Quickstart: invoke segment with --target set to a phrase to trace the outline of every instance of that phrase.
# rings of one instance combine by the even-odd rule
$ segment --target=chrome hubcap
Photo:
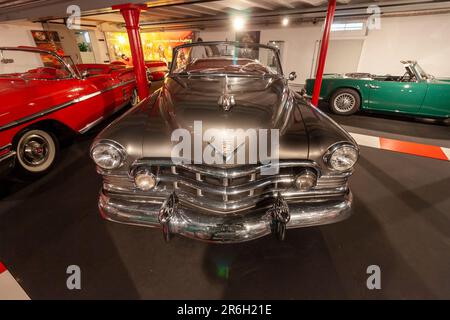
[[[134,90],[132,94],[131,102],[132,106],[134,106],[138,104],[139,102],[139,97],[136,90]]]
[[[337,96],[334,101],[334,106],[336,110],[343,112],[345,112],[349,111],[353,109],[356,103],[355,99],[352,94],[346,93],[342,93]]]
[[[35,134],[25,138],[20,149],[20,154],[22,159],[27,165],[34,166],[39,166],[47,160],[49,153],[49,148],[48,143],[45,138],[39,135]]]

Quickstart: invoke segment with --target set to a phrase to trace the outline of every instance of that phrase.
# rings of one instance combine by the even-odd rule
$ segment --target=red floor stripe
[[[6,272],[6,267],[0,262],[0,274],[4,272],[5,270]]]
[[[388,150],[410,154],[415,155],[438,159],[445,160],[449,160],[440,147],[410,142],[401,141],[392,139],[382,138],[380,136],[380,148],[383,149]]]

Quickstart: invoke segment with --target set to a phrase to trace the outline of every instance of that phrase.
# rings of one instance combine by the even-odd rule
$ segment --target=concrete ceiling
[[[279,22],[281,16],[286,16],[293,20],[304,21],[310,19],[323,18],[326,12],[327,0],[155,0],[150,2],[123,0],[78,0],[74,2],[79,6],[82,12],[82,23],[107,23],[124,24],[121,14],[111,9],[112,5],[124,3],[146,3],[149,9],[141,14],[141,26],[148,28],[200,28],[218,26],[228,21],[231,14],[244,14],[248,16],[250,21],[255,24]],[[57,0],[0,0],[0,21],[23,19],[38,21],[47,21],[67,17],[67,7],[75,1]],[[335,16],[362,16],[367,15],[367,7],[372,4],[380,6],[382,13],[403,12],[431,10],[450,10],[450,1],[446,0],[358,0],[337,0],[338,6]]]

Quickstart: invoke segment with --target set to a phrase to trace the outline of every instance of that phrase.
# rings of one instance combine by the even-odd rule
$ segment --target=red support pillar
[[[321,45],[319,59],[318,64],[312,97],[312,104],[317,108],[318,104],[322,82],[323,75],[326,59],[329,41],[331,27],[333,20],[336,7],[336,0],[329,0],[327,12]]]
[[[139,18],[141,10],[147,10],[147,5],[129,4],[124,4],[122,5],[117,5],[112,7],[113,10],[120,10],[120,11],[124,18],[129,39],[135,75],[136,75],[137,87],[139,97],[141,101],[149,96],[149,90],[143,52],[139,30]]]

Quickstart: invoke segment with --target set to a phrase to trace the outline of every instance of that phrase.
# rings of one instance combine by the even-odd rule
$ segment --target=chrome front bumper
[[[99,208],[103,217],[108,220],[121,223],[151,227],[162,228],[167,241],[172,234],[178,234],[183,236],[208,242],[227,243],[234,243],[247,241],[259,238],[269,234],[274,233],[284,238],[284,234],[280,234],[280,222],[283,230],[296,228],[334,223],[346,219],[351,215],[352,195],[350,191],[339,199],[330,199],[322,201],[288,203],[288,218],[281,222],[273,213],[274,209],[282,208],[274,202],[273,208],[247,211],[243,214],[222,215],[218,214],[207,214],[191,207],[186,206],[169,197],[163,204],[159,201],[149,202],[133,201],[121,196],[101,191],[99,202]]]

